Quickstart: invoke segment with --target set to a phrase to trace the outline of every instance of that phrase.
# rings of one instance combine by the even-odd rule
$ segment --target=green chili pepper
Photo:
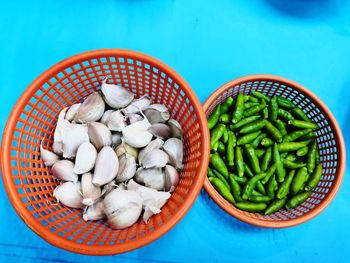
[[[251,166],[252,170],[257,174],[261,172],[261,170],[258,157],[256,155],[255,150],[248,145],[245,145],[245,151]]]
[[[234,176],[232,175],[229,176],[229,181],[231,189],[231,192],[236,202],[238,202],[242,201],[241,194],[241,188],[240,186],[234,178]]]
[[[320,164],[319,163],[311,176],[310,180],[309,181],[306,190],[311,190],[317,186],[322,176],[322,165]]]
[[[251,212],[261,212],[265,210],[267,205],[265,204],[267,203],[261,203],[243,202],[239,202],[235,204],[236,207],[244,211]]]
[[[222,154],[225,154],[226,150],[225,144],[223,142],[219,141],[218,144],[217,151]]]
[[[265,133],[261,133],[259,136],[250,143],[250,146],[255,149],[256,148],[257,148],[259,144],[263,139],[267,137],[267,134]]]
[[[254,102],[247,102],[245,103],[244,104],[244,109],[247,109],[251,107],[259,105],[259,101],[258,103]]]
[[[253,190],[251,195],[254,196],[262,196],[263,194],[255,190]]]
[[[286,197],[288,194],[289,193],[291,184],[293,180],[295,174],[295,170],[291,170],[288,174],[278,190],[277,195],[276,195],[278,199],[282,199]]]
[[[272,198],[268,196],[260,195],[262,196],[255,196],[253,195],[249,197],[248,200],[256,203],[266,203],[270,202]]]
[[[310,129],[306,129],[304,130],[297,130],[290,133],[284,136],[283,141],[286,142],[290,142],[295,140],[307,134],[311,131]]]
[[[274,122],[274,123],[276,127],[280,132],[282,136],[285,136],[287,133],[286,126],[284,122],[278,119]]]
[[[253,103],[260,103],[258,98],[251,96],[250,96],[248,101],[252,102]]]
[[[265,125],[265,120],[259,120],[252,123],[245,125],[244,127],[240,129],[239,133],[243,134],[246,133],[250,133],[258,131],[262,129]]]
[[[242,164],[244,165],[244,173],[248,176],[246,177],[250,177],[249,178],[254,176],[253,172],[251,170],[247,164],[246,163]]]
[[[317,129],[318,127],[318,125],[316,123],[303,121],[299,120],[289,120],[288,123],[289,124],[294,127],[298,128],[309,129]]]
[[[216,177],[213,171],[209,166],[208,168],[208,172],[207,173],[208,177]]]
[[[296,156],[293,154],[288,154],[285,158],[285,159],[293,162],[297,160],[297,156]]]
[[[294,118],[291,113],[287,111],[280,108],[278,110],[278,116],[287,121],[291,120],[295,119]]]
[[[235,106],[232,117],[232,123],[234,123],[234,124],[238,122],[242,119],[244,111],[244,97],[242,93],[239,93],[237,97]]]
[[[244,95],[244,102],[245,102],[249,101],[250,97],[250,95]]]
[[[267,183],[269,179],[273,176],[276,170],[276,164],[272,164],[274,165],[271,165],[268,169],[266,173],[266,177],[261,180],[262,183],[265,184]]]
[[[270,102],[271,98],[268,96],[258,91],[252,91],[251,94],[255,97],[259,99],[262,99],[268,102]]]
[[[242,196],[243,200],[247,200],[251,195],[253,190],[255,189],[257,182],[266,176],[266,174],[262,173],[264,174],[259,174],[249,179],[243,190],[243,192]]]
[[[309,151],[307,155],[307,169],[309,173],[312,173],[313,169],[314,170],[316,163],[316,156],[317,146],[317,142],[314,140],[311,145]]]
[[[276,142],[273,147],[273,159],[276,166],[277,181],[280,182],[282,182],[285,174],[284,175],[283,163],[281,159],[279,151]]]
[[[235,147],[235,160],[237,172],[239,177],[243,177],[244,173],[244,164],[242,152],[240,147],[236,146],[238,147]]]
[[[291,193],[294,194],[298,193],[303,187],[304,183],[305,183],[308,176],[307,168],[305,167],[303,167],[299,169],[294,177],[294,178],[291,185]]]
[[[312,122],[303,111],[302,109],[296,107],[296,109],[295,107],[292,111],[291,109],[291,113],[295,116],[295,118],[305,121],[310,122]]]
[[[283,208],[286,203],[287,199],[286,197],[279,200],[277,199],[272,202],[266,209],[264,213],[265,215],[269,215],[273,214]]]
[[[264,195],[266,194],[265,188],[263,184],[262,185],[261,181],[258,181],[256,185],[256,187],[257,191],[258,191]]]
[[[234,165],[234,150],[235,136],[233,132],[231,131],[229,131],[228,134],[228,139],[226,152],[226,156],[227,162],[229,167],[233,167]]]
[[[230,188],[230,186],[227,180],[221,173],[214,169],[213,172],[214,173],[216,178],[220,179],[226,186],[229,190]]]
[[[315,138],[318,136],[316,131],[313,131],[299,138],[301,140],[306,140],[310,139]]]
[[[285,159],[284,158],[283,163],[284,167],[290,169],[295,169],[299,168],[304,167],[307,165],[303,163],[296,163],[292,161]]]
[[[230,120],[231,117],[229,113],[225,113],[221,115],[219,119],[220,122],[225,124],[229,124]]]
[[[218,149],[219,145],[219,141],[217,141],[213,146],[211,150],[213,150],[215,153]]]
[[[305,201],[306,201],[311,194],[313,192],[305,192],[298,194],[289,199],[286,204],[286,208],[288,209],[292,209],[303,203]]]
[[[281,153],[282,152],[296,151],[306,146],[310,143],[309,139],[308,141],[296,142],[286,142],[278,144],[278,149]]]
[[[277,184],[276,179],[274,174],[273,176],[271,176],[267,183],[267,194],[272,200],[275,196],[275,184]]]
[[[221,105],[219,104],[214,110],[210,116],[207,121],[208,123],[208,128],[211,130],[217,123],[219,119],[220,115],[220,113]]]
[[[282,139],[283,137],[279,130],[270,122],[268,121],[264,121],[266,122],[265,127],[266,130],[270,135],[274,141],[278,142],[282,142]]]
[[[265,155],[264,153],[263,158],[261,164],[261,169],[264,173],[268,168],[270,161],[271,163],[272,157],[272,147],[270,147],[265,151]]]
[[[234,177],[235,181],[239,184],[245,185],[248,180],[246,177],[240,177],[236,175]]]
[[[230,129],[234,131],[237,130],[242,127],[248,124],[249,123],[253,122],[259,119],[261,117],[257,115],[253,115],[255,116],[252,116],[245,118],[242,119],[238,122],[236,124],[230,125]]]
[[[264,154],[266,150],[264,149],[256,149],[255,151],[258,158],[261,158]]]
[[[275,143],[269,138],[265,138],[261,141],[261,145],[263,145],[265,147],[269,147],[273,145]]]
[[[263,119],[268,119],[269,117],[269,112],[267,107],[265,107],[262,111],[262,115]]]
[[[299,149],[296,153],[297,156],[301,157],[307,155],[308,151],[308,146],[306,146],[304,147]]]
[[[219,154],[215,153],[211,154],[210,155],[210,163],[214,169],[215,169],[221,173],[225,178],[228,178],[228,170],[224,162],[220,156]]]
[[[278,109],[277,98],[275,95],[271,100],[268,107],[268,111],[269,119],[271,122],[276,121],[277,117]]]
[[[224,134],[226,130],[226,128],[224,124],[219,124],[215,127],[216,128],[212,130],[211,134],[210,149],[213,149],[214,145],[219,141]]]
[[[221,115],[229,111],[230,107],[233,105],[234,101],[235,100],[231,97],[228,97],[221,105],[220,113]]]
[[[235,203],[235,201],[230,191],[222,181],[217,178],[210,178],[210,182],[223,198],[224,198],[228,201],[233,204]]]
[[[262,104],[258,105],[257,105],[249,108],[245,110],[243,115],[244,117],[248,117],[253,115],[259,112],[265,108],[266,108],[266,105]]]
[[[248,144],[254,140],[254,139],[258,137],[258,135],[262,132],[260,131],[252,133],[251,133],[243,136],[238,139],[237,141],[237,145],[241,146],[242,145]]]
[[[292,102],[287,99],[284,98],[280,96],[276,96],[278,105],[281,107],[288,109],[292,109],[296,107],[295,106]]]

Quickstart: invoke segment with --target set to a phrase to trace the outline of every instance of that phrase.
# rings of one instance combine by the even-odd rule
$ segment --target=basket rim
[[[128,58],[140,59],[150,65],[154,65],[176,81],[183,89],[186,95],[192,98],[194,110],[198,117],[199,129],[203,139],[200,144],[200,151],[204,153],[208,152],[210,139],[206,117],[201,104],[196,95],[187,82],[173,69],[159,60],[143,53],[126,49],[108,48],[88,51],[77,54],[63,60],[53,65],[37,77],[26,89],[22,94],[11,111],[4,129],[0,154],[1,161],[2,177],[7,195],[16,212],[29,228],[49,243],[60,248],[76,253],[90,255],[112,255],[127,252],[139,248],[148,244],[159,238],[169,231],[182,219],[193,204],[202,189],[209,161],[209,156],[204,154],[201,156],[197,181],[194,187],[181,207],[172,218],[149,234],[137,239],[120,244],[106,245],[92,245],[82,244],[66,239],[55,234],[42,226],[38,220],[31,214],[19,197],[12,179],[10,155],[11,149],[11,138],[15,128],[16,123],[26,103],[43,83],[49,78],[67,67],[71,66],[80,61],[105,56],[124,56]]]
[[[285,228],[299,225],[310,220],[319,214],[332,202],[338,191],[342,182],[344,175],[346,163],[346,156],[345,145],[342,133],[334,116],[325,104],[312,92],[298,83],[283,77],[267,74],[252,74],[234,79],[224,84],[215,91],[208,97],[203,106],[205,113],[218,96],[230,88],[237,85],[251,81],[272,81],[287,85],[311,98],[316,105],[321,109],[330,121],[330,125],[333,127],[335,135],[336,145],[339,151],[338,154],[338,167],[334,182],[326,196],[315,208],[308,213],[297,218],[284,221],[267,221],[260,219],[251,217],[244,214],[253,214],[245,211],[243,214],[242,211],[234,207],[219,194],[211,184],[207,177],[204,179],[204,188],[215,203],[232,216],[244,222],[255,226],[267,228]]]

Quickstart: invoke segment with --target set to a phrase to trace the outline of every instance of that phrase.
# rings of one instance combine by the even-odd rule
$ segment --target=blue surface
[[[31,81],[50,66],[67,57],[88,50],[110,47],[117,47],[137,50],[158,58],[176,70],[188,81],[202,102],[220,85],[236,77],[253,73],[267,73],[280,75],[299,82],[313,91],[326,103],[337,119],[348,145],[350,142],[350,72],[350,3],[346,0],[234,0],[207,1],[191,0],[103,0],[99,1],[85,0],[54,0],[32,1],[1,1],[0,17],[0,93],[2,97],[0,105],[0,130],[2,130],[13,105]],[[112,257],[90,257],[73,254],[49,245],[30,230],[15,213],[6,196],[3,187],[0,188],[0,213],[2,220],[0,227],[0,261],[39,262],[43,261],[66,262],[70,261],[81,262],[191,261],[274,262],[278,261],[291,262],[312,262],[347,261],[350,244],[349,218],[350,180],[347,172],[341,189],[334,201],[321,215],[309,222],[294,228],[277,230],[265,229],[249,226],[230,217],[212,202],[203,190],[193,207],[179,224],[167,234],[152,244],[132,252]]]

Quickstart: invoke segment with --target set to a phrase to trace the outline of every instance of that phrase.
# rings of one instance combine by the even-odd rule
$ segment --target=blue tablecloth
[[[42,1],[32,0],[28,1],[2,1],[0,11],[0,131],[3,129],[11,109],[20,95],[33,80],[48,67],[65,58],[83,51],[109,47],[132,49],[146,53],[161,60],[176,70],[188,81],[202,102],[219,86],[236,77],[253,73],[267,73],[280,75],[301,83],[320,97],[335,115],[343,132],[346,142],[350,145],[350,4],[348,0],[222,0],[218,1],[202,0],[104,0],[100,1],[86,0],[52,0]],[[346,173],[341,189],[332,204],[319,216],[303,225],[287,229],[266,229],[250,226],[231,217],[214,204],[203,190],[192,208],[178,225],[163,237],[147,246],[132,252],[111,257],[91,257],[73,254],[49,245],[29,229],[16,214],[7,198],[3,187],[0,188],[0,261],[33,262],[47,261],[58,262],[133,262],[140,261],[213,262],[225,261],[238,262],[296,262],[347,262],[350,245],[349,217],[350,179]]]

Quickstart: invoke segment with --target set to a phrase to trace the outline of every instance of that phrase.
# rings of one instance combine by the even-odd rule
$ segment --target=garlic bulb
[[[144,120],[142,119],[144,118],[140,115],[135,113],[132,113],[127,115],[129,122],[129,124],[132,124],[136,122]]]
[[[126,127],[122,130],[122,132],[125,142],[129,144],[131,146],[137,148],[141,148],[145,146],[150,142],[152,138],[152,134],[146,130],[150,127],[150,125],[146,118],[144,120],[136,122]]]
[[[163,172],[161,168],[151,168],[147,169],[140,167],[136,172],[136,173],[133,179],[137,182],[143,184],[147,187],[157,190],[164,190],[165,186],[165,177]]]
[[[182,128],[180,124],[176,120],[171,118],[171,119],[168,120],[167,125],[170,127],[172,135],[170,136],[172,137],[180,139],[182,138]]]
[[[50,166],[54,165],[54,163],[60,160],[59,156],[52,152],[43,148],[41,143],[40,147],[40,151],[41,157],[44,162],[44,163],[46,166]]]
[[[75,163],[75,165],[73,169],[74,173],[79,174],[87,173],[88,172],[93,169],[96,160],[97,154],[97,152],[94,146],[89,142],[83,142],[79,147],[77,151]]]
[[[90,122],[92,123],[88,123],[88,135],[92,144],[93,144],[95,148],[99,151],[105,146],[110,146],[112,142],[112,136],[110,131],[107,126],[101,123],[95,122]]]
[[[53,195],[56,199],[59,203],[60,202],[65,205],[72,208],[78,208],[83,209],[84,207],[82,200],[83,200],[81,195],[79,192],[79,184],[76,184],[72,182],[66,182],[56,187],[53,193]]]
[[[159,149],[154,149],[145,154],[146,155],[142,158],[142,162],[141,165],[145,168],[161,168],[165,166],[168,163],[169,159],[168,155],[163,151]]]
[[[61,132],[62,126],[64,126],[69,121],[65,120],[65,116],[67,109],[68,108],[65,108],[60,111],[57,122],[54,134],[53,150],[53,152],[61,156],[63,155],[63,149]]]
[[[109,146],[104,146],[98,154],[96,160],[93,178],[92,182],[97,186],[100,186],[108,183],[112,181],[116,176],[118,172],[119,166],[119,161],[117,156],[113,149]]]
[[[100,123],[105,124],[103,125],[107,125],[107,122],[110,116],[114,111],[115,110],[108,110],[106,111],[105,111],[101,118]]]
[[[110,193],[106,196],[103,202],[104,206],[104,211],[108,219],[108,222],[112,228],[117,229],[123,229],[128,227],[134,224],[138,219],[142,211],[142,202],[141,198],[139,194],[133,191],[119,189],[117,188]]]
[[[117,132],[115,133],[113,133],[112,136],[112,147],[114,148],[122,142],[122,134]]]
[[[80,145],[81,144],[89,141],[89,138],[87,130],[87,126],[79,124],[72,124],[68,122],[62,125],[61,128],[62,143],[63,155],[64,158],[74,158],[76,155],[77,150]]]
[[[163,105],[161,104],[153,104],[149,106],[144,112],[148,120],[151,124],[160,123],[164,123],[169,120],[170,116],[168,109]]]
[[[103,200],[101,200],[95,203],[90,206],[88,206],[84,212],[83,217],[84,221],[97,220],[104,219],[106,216],[104,212],[104,209]]]
[[[164,167],[165,181],[165,191],[172,192],[174,191],[179,181],[179,175],[176,169],[173,167],[169,165],[167,165]]]
[[[126,153],[127,154],[123,154],[119,159],[119,168],[118,173],[116,177],[116,182],[124,182],[128,180],[133,177],[136,171],[136,162],[134,157]]]
[[[144,110],[150,105],[151,101],[145,96],[138,99],[134,99],[124,110],[125,113],[128,114],[137,113]]]
[[[126,119],[125,117],[120,110],[118,110],[112,112],[109,117],[106,124],[111,131],[116,131],[121,132],[123,128],[127,127],[126,123]]]
[[[170,164],[172,164],[175,168],[180,169],[183,167],[183,145],[181,140],[176,138],[170,138],[164,143],[163,147],[164,151],[168,154],[170,160]]]
[[[110,84],[106,84],[107,78],[102,82],[101,89],[102,93],[105,101],[109,106],[116,109],[123,108],[130,104],[134,97],[134,94],[126,89],[123,88],[118,85]]]
[[[95,186],[92,182],[92,177],[93,177],[91,173],[86,173],[82,175],[81,180],[81,185],[83,200],[83,204],[89,206],[93,204],[97,199],[101,197],[101,188],[97,186]]]
[[[104,112],[105,108],[105,104],[101,96],[98,92],[94,92],[88,96],[79,107],[79,108],[74,117],[74,121],[80,123],[86,123],[95,121],[99,120],[102,116]]]
[[[158,138],[163,139],[167,139],[171,137],[171,130],[169,126],[165,124],[161,123],[155,123],[157,124],[152,124],[152,125],[148,130],[150,133]]]
[[[138,155],[138,162],[141,163],[142,163],[142,160],[145,155],[145,154],[154,149],[159,149],[163,146],[164,142],[164,141],[158,138],[149,143],[146,147],[141,150],[140,151]]]
[[[119,146],[117,146],[115,150],[118,157],[119,157],[126,153],[132,156],[136,159],[138,156],[138,149],[131,146],[123,141],[122,142]]]
[[[74,104],[70,107],[69,108],[67,112],[66,111],[65,119],[69,121],[72,121],[74,118],[81,104],[82,103],[78,103]]]
[[[72,162],[68,160],[59,160],[53,165],[51,170],[53,175],[57,178],[62,180],[65,181],[77,182],[78,180],[78,176],[73,170],[74,166],[73,162]]]

